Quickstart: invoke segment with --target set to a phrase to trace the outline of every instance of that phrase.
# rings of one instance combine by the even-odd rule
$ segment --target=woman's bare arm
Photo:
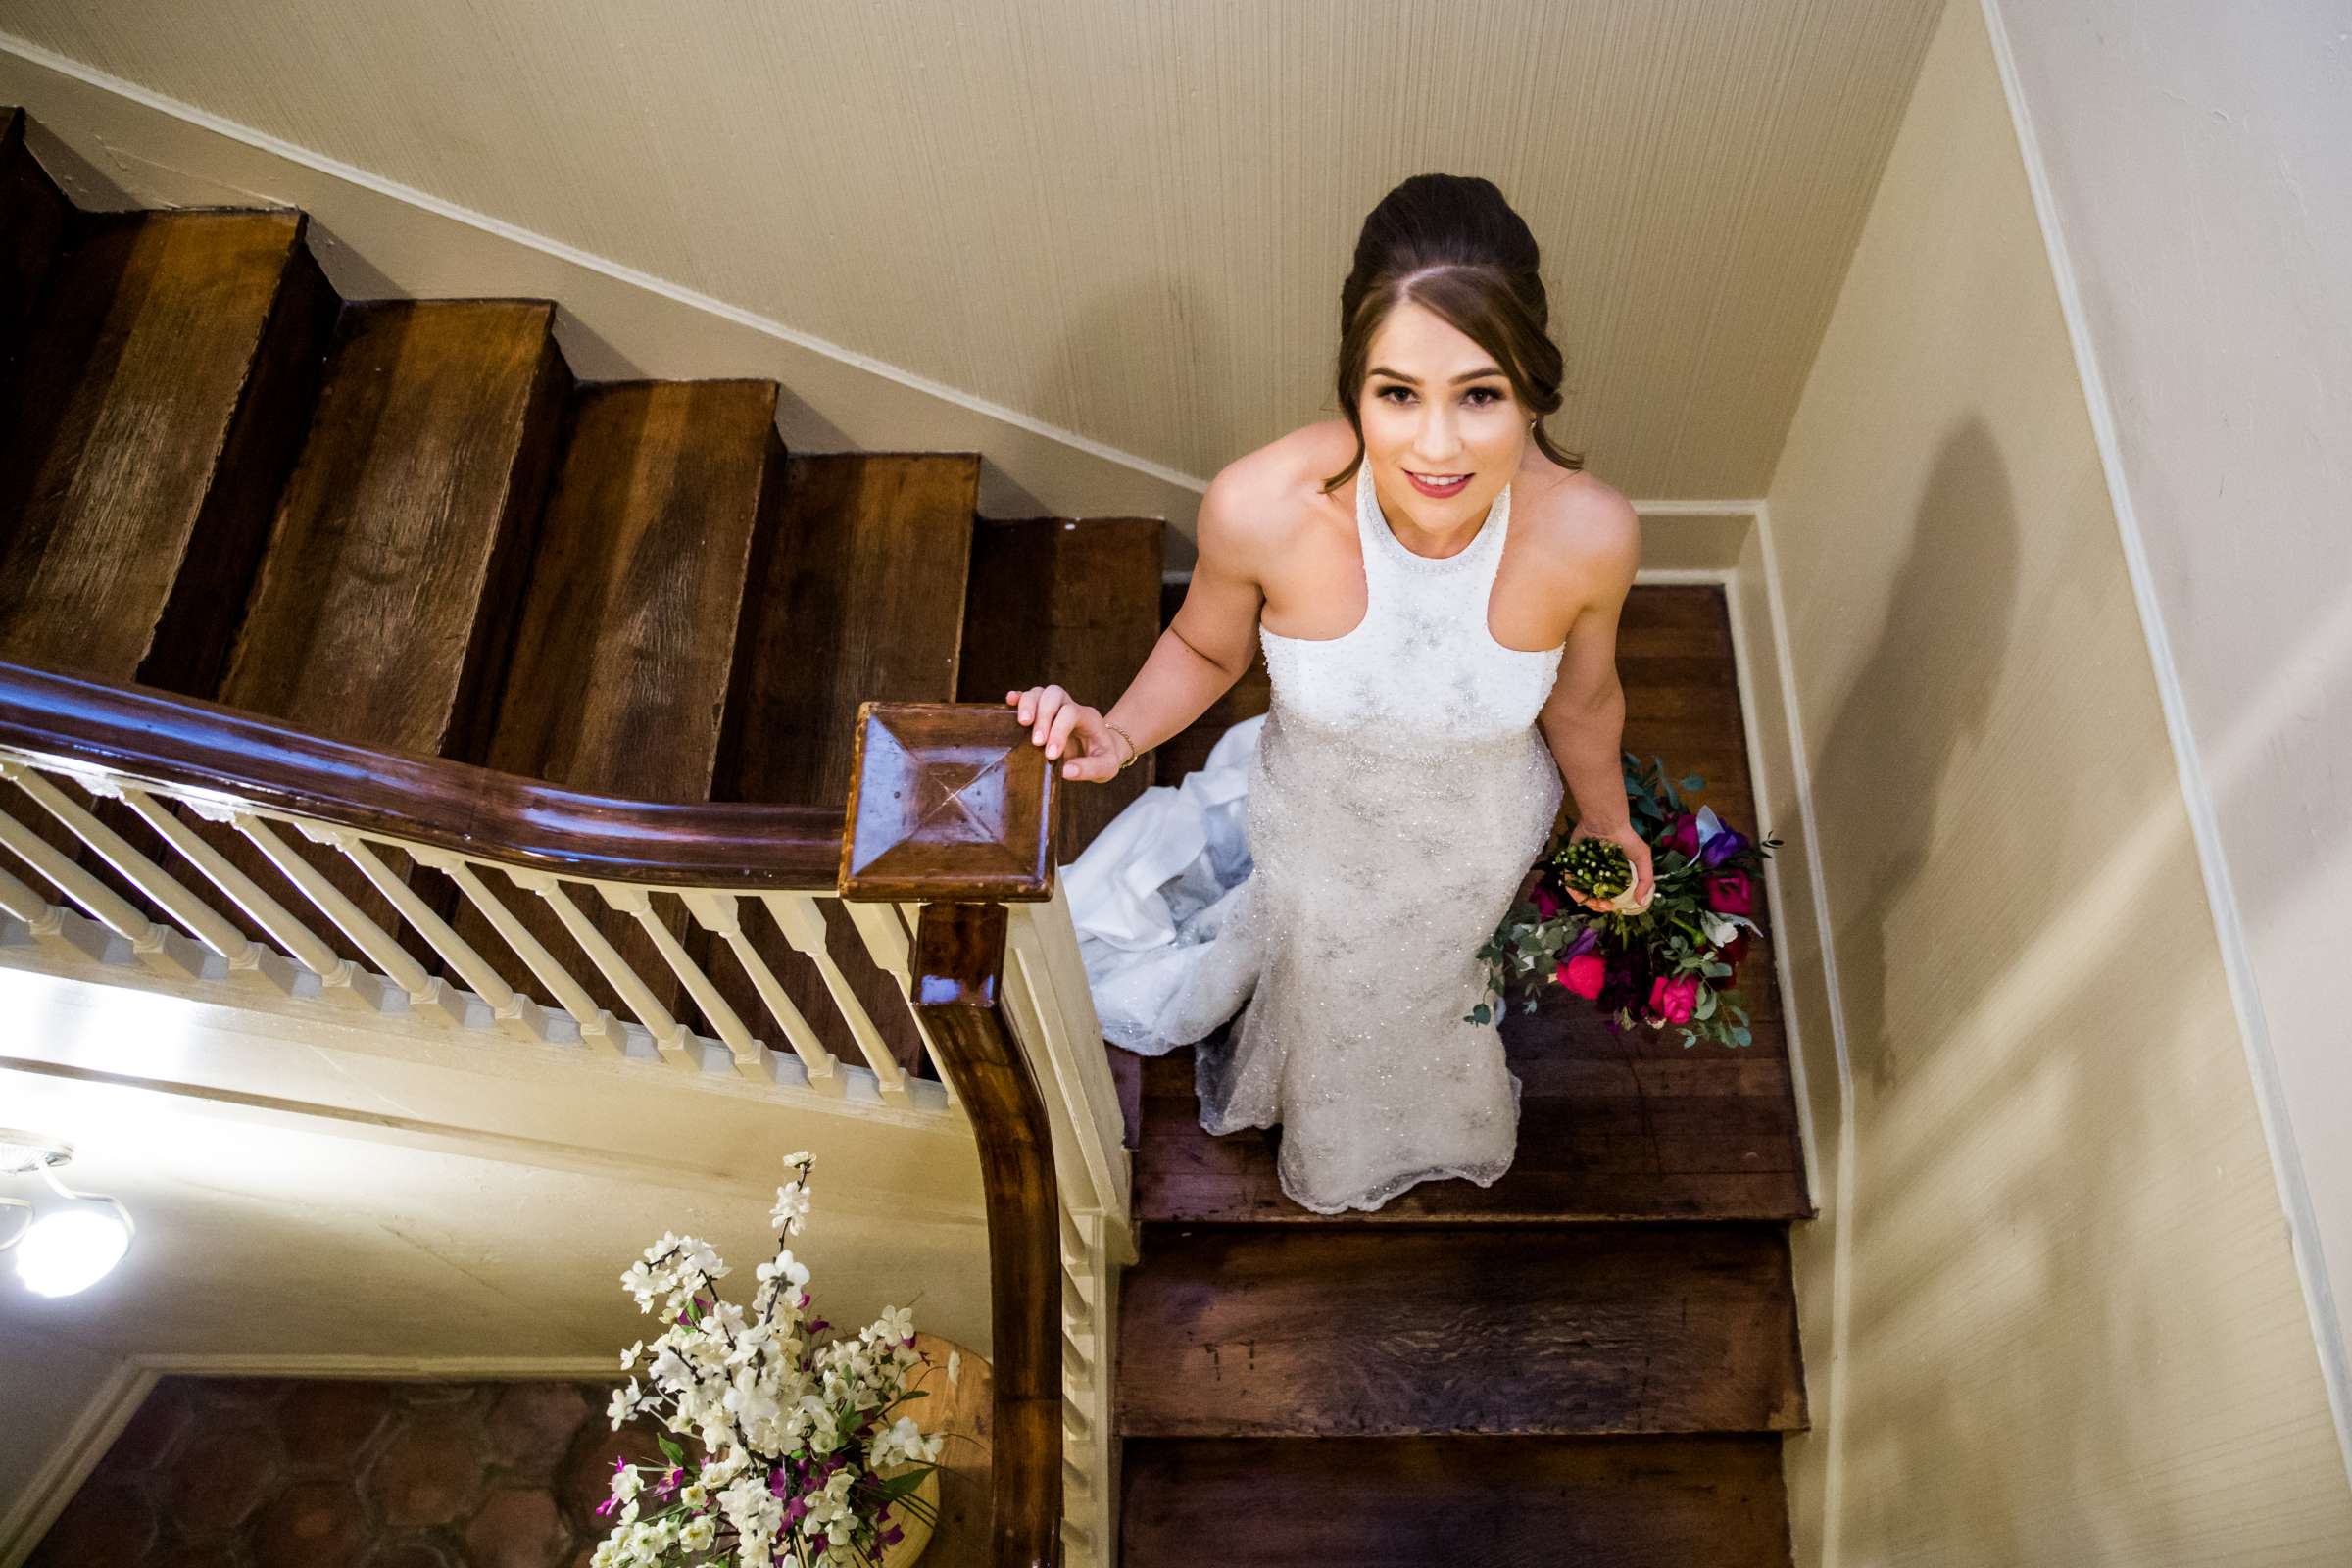
[[[1006,695],[1050,760],[1058,758],[1076,734],[1079,754],[1063,765],[1065,777],[1097,781],[1111,777],[1129,753],[1104,726],[1117,725],[1140,755],[1185,730],[1240,679],[1254,659],[1261,592],[1256,552],[1264,531],[1263,502],[1251,495],[1245,468],[1235,464],[1220,471],[1203,495],[1197,525],[1198,561],[1184,601],[1136,675],[1106,712],[1092,709],[1052,684]]]

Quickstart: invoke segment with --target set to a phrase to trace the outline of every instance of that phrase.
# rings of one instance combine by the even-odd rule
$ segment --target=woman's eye
[[[1493,387],[1474,387],[1465,396],[1473,407],[1485,408],[1502,400],[1502,394]],[[1410,389],[1401,386],[1392,385],[1379,390],[1376,395],[1379,399],[1400,404],[1410,399],[1413,395]]]

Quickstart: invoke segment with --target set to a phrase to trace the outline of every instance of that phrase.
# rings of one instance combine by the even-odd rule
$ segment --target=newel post
[[[923,902],[910,959],[910,996],[975,1130],[988,1220],[993,1315],[994,1421],[990,1561],[998,1568],[1059,1568],[1062,1470],[1059,1207],[1048,1114],[1037,1081],[1012,1033],[1001,994],[1006,932],[1005,901],[1041,901],[1052,897],[1056,795],[1054,771],[1008,706],[869,703],[860,706],[838,886],[844,900]]]

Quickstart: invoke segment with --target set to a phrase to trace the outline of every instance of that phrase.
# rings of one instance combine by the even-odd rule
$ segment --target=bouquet
[[[595,1568],[637,1568],[692,1562],[758,1568],[836,1568],[872,1563],[905,1534],[890,1516],[894,1504],[928,1526],[937,1514],[913,1493],[934,1470],[943,1438],[921,1433],[911,1416],[890,1412],[924,1392],[905,1388],[909,1367],[930,1362],[916,1348],[910,1310],[891,1305],[854,1340],[816,1341],[827,1321],[807,1317],[809,1270],[785,1247],[759,1267],[750,1310],[720,1298],[713,1283],[731,1270],[706,1242],[665,1232],[620,1279],[645,1312],[660,1298],[665,1329],[649,1348],[641,1341],[620,1354],[624,1371],[644,1365],[647,1388],[634,1375],[607,1409],[615,1430],[633,1415],[652,1414],[671,1433],[657,1439],[667,1465],[635,1465],[616,1459],[609,1499],[596,1511],[616,1521],[590,1560]],[[779,1189],[770,1219],[783,1236],[797,1235],[808,1212],[810,1156],[805,1150],[784,1157],[798,1176]],[[951,1352],[946,1376],[954,1383],[960,1355]],[[679,1439],[703,1450],[691,1461]]]
[[[1709,807],[1687,811],[1680,791],[1704,789],[1702,777],[1669,778],[1658,757],[1645,768],[1628,752],[1625,778],[1633,826],[1652,848],[1653,896],[1640,911],[1625,906],[1634,876],[1623,848],[1592,836],[1570,843],[1556,832],[1526,887],[1478,956],[1485,962],[1495,1006],[1482,1001],[1463,1021],[1484,1024],[1506,1007],[1514,981],[1538,990],[1549,982],[1593,1002],[1618,1031],[1640,1020],[1656,1029],[1679,1026],[1686,1049],[1701,1037],[1734,1047],[1751,1044],[1750,1019],[1732,990],[1754,924],[1755,880],[1778,838],[1752,841],[1722,822]],[[1611,901],[1613,908],[1598,911],[1565,897],[1569,889]]]

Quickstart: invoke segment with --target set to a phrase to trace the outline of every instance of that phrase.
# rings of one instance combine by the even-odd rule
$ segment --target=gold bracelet
[[[1133,764],[1140,753],[1133,739],[1122,728],[1105,720],[1104,727],[1114,732],[1127,742],[1130,755],[1114,771],[1124,771],[1126,767]]]

